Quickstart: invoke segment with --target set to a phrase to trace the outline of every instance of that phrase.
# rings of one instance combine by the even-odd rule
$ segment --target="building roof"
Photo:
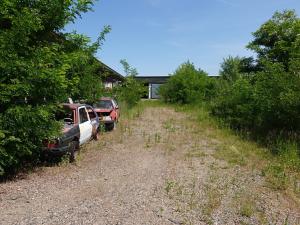
[[[100,60],[96,59],[99,63],[100,64],[99,71],[102,81],[124,81],[125,79],[125,77],[119,73],[102,62]]]
[[[166,83],[166,81],[171,77],[169,76],[136,76],[135,79],[142,82],[147,83]]]

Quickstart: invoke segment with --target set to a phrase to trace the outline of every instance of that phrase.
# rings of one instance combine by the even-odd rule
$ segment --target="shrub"
[[[115,94],[118,100],[123,102],[130,108],[137,104],[140,100],[145,94],[147,90],[146,89],[146,88],[142,83],[138,81],[132,76],[127,76],[129,77],[126,77],[124,82],[119,86],[115,88]]]
[[[109,26],[105,28],[95,43],[89,45],[86,38],[81,35],[70,36],[58,33],[67,23],[71,22],[83,12],[89,11],[94,1],[73,1],[47,0],[31,1],[5,0],[0,2],[0,72],[1,76],[0,91],[0,176],[13,172],[25,164],[38,162],[43,139],[49,139],[59,134],[61,126],[55,121],[53,116],[58,104],[70,97],[81,95],[86,98],[93,98],[88,91],[99,88],[92,85],[95,79],[97,66],[93,56],[104,40],[104,36],[109,30]],[[86,85],[85,89],[79,89],[79,85],[84,81]]]
[[[191,62],[186,62],[179,66],[179,67],[170,78],[167,83],[161,86],[159,92],[162,97],[164,101],[174,103],[183,103],[181,104],[192,103],[198,101],[204,101],[206,94],[207,77],[207,73],[206,73],[200,69],[198,71]]]
[[[257,73],[255,77],[254,92],[254,100],[256,105],[257,115],[255,123],[256,127],[265,131],[279,130],[294,131],[300,131],[300,78],[284,71],[284,66],[280,64],[268,63],[265,67],[264,71]]]
[[[124,59],[123,59],[119,61],[122,64],[124,71],[126,75],[125,80],[120,86],[116,87],[114,91],[116,96],[118,100],[123,102],[130,108],[137,104],[144,95],[146,94],[147,90],[145,86],[140,82],[135,79],[135,76],[138,75],[136,68],[131,67],[128,62]]]
[[[253,88],[248,79],[243,77],[241,77],[232,84],[225,81],[220,81],[219,88],[219,92],[217,96],[211,104],[212,114],[221,118],[230,124],[231,127],[239,129],[248,128],[252,128],[253,126],[255,115],[255,107],[253,99]]]

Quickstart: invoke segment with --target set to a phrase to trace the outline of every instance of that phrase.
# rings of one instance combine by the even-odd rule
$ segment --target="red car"
[[[119,107],[117,103],[114,99],[107,97],[103,97],[97,102],[93,105],[95,111],[98,115],[100,119],[100,123],[104,124],[106,129],[109,130],[113,130],[116,126],[116,122],[117,124],[120,115],[119,108]]]

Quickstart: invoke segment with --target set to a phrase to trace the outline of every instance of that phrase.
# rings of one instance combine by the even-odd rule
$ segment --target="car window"
[[[89,116],[91,120],[96,118],[97,116],[97,115],[94,110],[90,107],[87,107],[87,109]]]
[[[88,117],[87,113],[85,109],[86,108],[81,108],[80,107],[79,112],[80,123],[83,123],[89,120]]]
[[[74,122],[74,110],[67,108],[60,108],[55,114],[55,119],[58,121],[62,121],[66,123],[70,123],[73,124]]]
[[[109,109],[113,107],[112,102],[109,100],[100,100],[100,101],[94,104],[95,109],[96,108],[100,108]]]

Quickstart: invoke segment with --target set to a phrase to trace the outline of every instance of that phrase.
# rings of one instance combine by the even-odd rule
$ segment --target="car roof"
[[[65,103],[61,105],[65,108],[73,109],[73,110],[78,108],[82,106],[88,106],[84,104],[75,104]]]

